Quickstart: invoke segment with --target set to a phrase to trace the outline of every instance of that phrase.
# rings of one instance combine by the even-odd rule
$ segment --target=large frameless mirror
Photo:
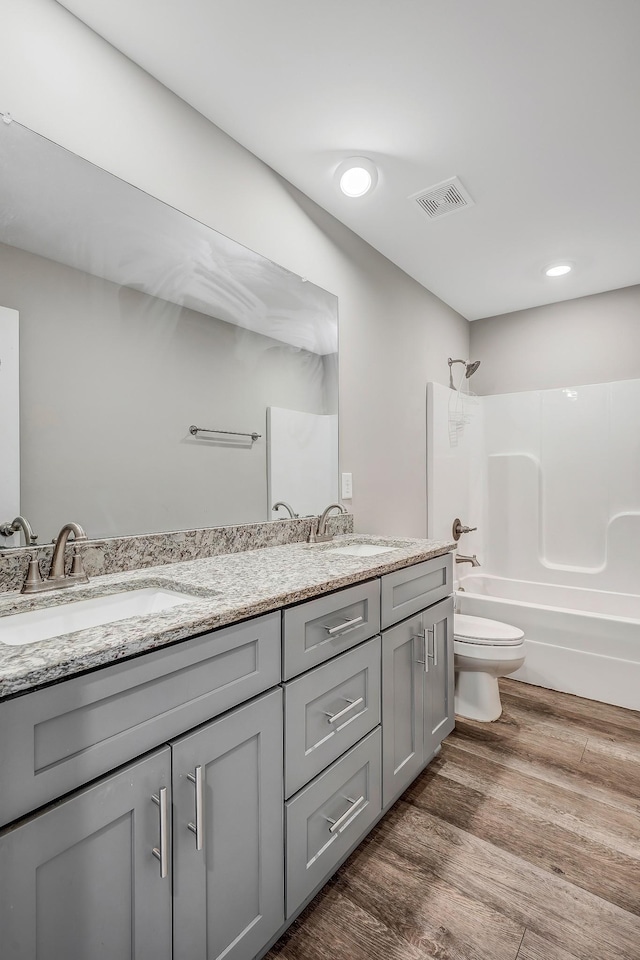
[[[90,537],[117,536],[277,519],[272,504],[283,499],[301,516],[320,512],[338,493],[338,338],[336,297],[14,122],[0,123],[0,304],[19,330],[20,356],[19,444],[10,414],[0,421],[2,457],[19,457],[19,498],[0,495],[0,523],[13,519],[15,508],[28,517],[42,544],[52,539],[67,519],[80,521]],[[1,537],[0,547],[22,545],[24,537]]]

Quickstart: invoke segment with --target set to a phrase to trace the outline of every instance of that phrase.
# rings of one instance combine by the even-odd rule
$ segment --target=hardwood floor
[[[560,960],[640,960],[640,714],[508,680],[501,683],[503,716],[491,725],[458,719],[456,731],[444,742],[441,754],[422,774],[268,954],[267,960]]]

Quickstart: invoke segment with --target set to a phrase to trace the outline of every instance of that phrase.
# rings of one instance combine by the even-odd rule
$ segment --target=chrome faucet
[[[470,563],[472,567],[477,567],[482,566],[478,560],[475,554],[471,557],[460,555],[455,555],[455,563]]]
[[[310,543],[331,541],[333,538],[333,534],[327,533],[326,526],[328,517],[331,511],[336,510],[343,514],[348,514],[346,509],[341,503],[333,503],[325,508],[315,524],[312,524],[309,540]]]
[[[278,501],[273,505],[272,510],[277,512],[280,507],[282,507],[287,510],[289,514],[291,519],[296,519],[300,515],[295,513],[289,503],[282,501]]]
[[[0,535],[6,537],[10,537],[19,530],[22,529],[26,546],[34,545],[38,539],[38,535],[34,533],[30,524],[26,517],[19,515],[11,522],[7,522],[0,524]]]
[[[29,565],[27,576],[21,592],[27,594],[38,593],[71,586],[77,583],[86,583],[89,579],[83,568],[78,545],[74,546],[71,569],[69,574],[65,576],[65,549],[70,534],[74,533],[74,543],[79,544],[87,541],[87,537],[82,527],[78,523],[70,522],[63,526],[56,539],[50,570],[47,579],[43,580],[40,573],[38,561],[36,555],[32,556]]]

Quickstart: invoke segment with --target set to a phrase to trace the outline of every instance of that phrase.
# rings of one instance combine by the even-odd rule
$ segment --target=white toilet
[[[455,713],[465,718],[487,722],[496,720],[500,717],[502,710],[497,678],[514,673],[524,662],[524,634],[522,630],[502,622],[455,613],[454,621]]]

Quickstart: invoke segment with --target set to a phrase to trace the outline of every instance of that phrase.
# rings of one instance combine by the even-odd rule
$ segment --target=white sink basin
[[[178,605],[196,601],[197,597],[166,589],[153,587],[121,592],[85,600],[74,601],[56,606],[0,617],[0,643],[19,646],[57,637],[77,631],[139,616],[155,614]]]
[[[326,553],[359,557],[367,557],[394,551],[396,547],[368,544],[355,543],[338,547],[332,547],[325,550]]]

